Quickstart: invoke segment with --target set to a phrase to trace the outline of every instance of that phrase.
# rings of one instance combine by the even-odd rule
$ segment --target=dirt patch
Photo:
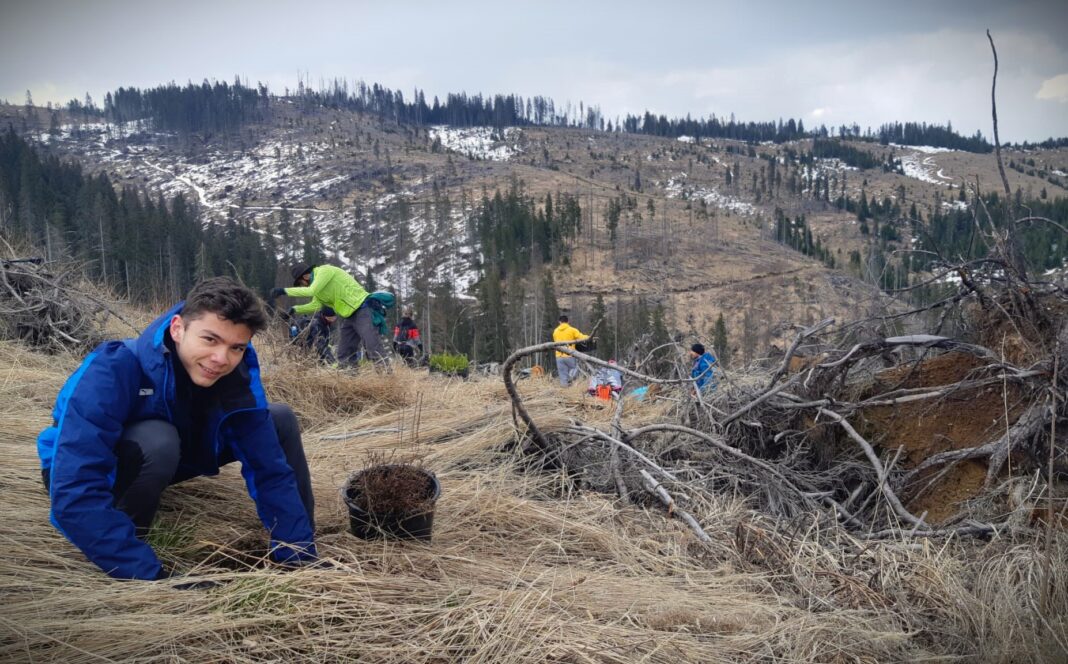
[[[900,467],[911,468],[938,453],[982,445],[998,437],[1017,420],[1024,410],[1022,393],[1011,383],[1006,386],[997,385],[957,390],[943,397],[865,409],[860,415],[861,431],[872,443],[892,452],[902,447]],[[952,351],[917,363],[900,366],[879,373],[867,396],[896,389],[915,388],[934,388],[977,377],[971,373],[987,363],[972,355]],[[928,509],[930,521],[937,523],[953,515],[959,503],[979,494],[986,474],[986,465],[978,460],[955,465],[917,498],[910,508],[918,513]],[[914,485],[918,492],[942,469],[937,469],[925,477],[920,477]]]
[[[903,445],[903,467],[913,467],[935,453],[984,444],[1003,432],[1022,414],[1021,393],[1012,383],[1003,389],[1001,385],[957,390],[940,398],[865,409],[860,418],[872,442],[892,451]],[[904,365],[879,373],[869,393],[874,394],[895,389],[920,388],[936,388],[966,379],[972,371],[985,364],[983,360],[967,354],[951,352],[914,364]],[[1004,419],[1008,402],[1008,422]]]
[[[987,469],[985,464],[979,461],[969,460],[959,464],[935,482],[931,488],[909,501],[908,508],[917,515],[927,512],[927,522],[938,524],[955,515],[963,502],[979,495],[985,481]],[[920,489],[930,482],[930,477],[917,482]]]

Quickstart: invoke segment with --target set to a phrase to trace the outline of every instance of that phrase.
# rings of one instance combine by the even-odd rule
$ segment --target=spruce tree
[[[616,351],[616,342],[613,330],[614,326],[609,319],[605,302],[603,297],[599,292],[590,309],[589,314],[591,325],[596,325],[601,322],[597,335],[599,339],[598,348],[598,356],[604,359],[611,359],[615,357]]]
[[[730,352],[728,342],[728,335],[726,325],[722,313],[720,313],[714,325],[713,338],[713,346],[718,362],[721,366],[728,366],[730,359]]]
[[[543,314],[540,329],[542,340],[551,340],[552,331],[557,326],[560,311],[556,295],[554,282],[551,270],[545,269],[541,284],[541,298],[543,305]]]
[[[502,283],[495,267],[491,267],[486,272],[481,282],[479,291],[480,317],[478,328],[476,332],[477,346],[476,351],[479,358],[484,361],[504,361],[510,347],[507,326],[507,316]]]

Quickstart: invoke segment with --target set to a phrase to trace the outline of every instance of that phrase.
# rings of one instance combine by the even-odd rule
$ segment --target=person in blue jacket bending
[[[700,343],[694,343],[691,347],[690,355],[692,364],[691,369],[691,378],[695,379],[695,390],[702,393],[716,389],[717,382],[715,376],[716,359],[710,352],[706,352],[705,347]]]
[[[297,566],[316,562],[311,481],[296,418],[289,406],[267,402],[259,375],[259,364],[250,339],[268,322],[262,302],[250,289],[227,277],[204,279],[191,290],[186,299],[158,318],[136,339],[106,342],[96,348],[67,381],[57,397],[52,423],[37,439],[44,484],[51,500],[51,522],[97,566],[114,578],[152,580],[169,576],[145,539],[165,487],[200,475],[217,475],[221,466],[237,460],[259,516],[269,532],[272,555],[278,563]]]

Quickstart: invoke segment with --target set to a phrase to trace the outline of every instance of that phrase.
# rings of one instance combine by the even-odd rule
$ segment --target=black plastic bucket
[[[412,468],[394,464],[376,466],[354,473],[347,481],[342,489],[342,497],[349,511],[350,528],[355,536],[368,540],[383,538],[402,539],[412,539],[430,542],[432,533],[435,504],[441,493],[440,483],[433,473],[425,469],[414,469],[426,477],[425,507],[417,511],[404,513],[369,511],[358,506],[360,477],[367,472],[404,468],[408,470]]]

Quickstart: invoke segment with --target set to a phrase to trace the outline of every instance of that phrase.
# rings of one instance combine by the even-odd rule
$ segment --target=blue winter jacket
[[[161,563],[150,546],[136,537],[133,520],[114,506],[113,487],[117,462],[114,449],[126,424],[155,418],[173,423],[179,431],[190,430],[190,422],[176,422],[175,383],[172,352],[163,341],[170,322],[183,306],[181,302],[152,323],[138,339],[106,342],[96,348],[62,387],[53,410],[53,424],[41,432],[37,440],[42,469],[50,475],[51,522],[94,563],[114,578],[151,580],[160,576]],[[241,464],[241,470],[260,518],[271,534],[271,549],[279,563],[316,559],[312,528],[297,489],[295,474],[287,463],[268,410],[255,351],[249,344],[241,364],[212,388],[214,397],[195,451],[184,444],[176,478],[218,474],[220,453],[228,449]]]
[[[706,352],[694,359],[691,371],[691,378],[696,379],[695,384],[697,390],[704,391],[706,386],[710,389],[715,389],[716,385],[715,374],[716,359],[710,352]]]

